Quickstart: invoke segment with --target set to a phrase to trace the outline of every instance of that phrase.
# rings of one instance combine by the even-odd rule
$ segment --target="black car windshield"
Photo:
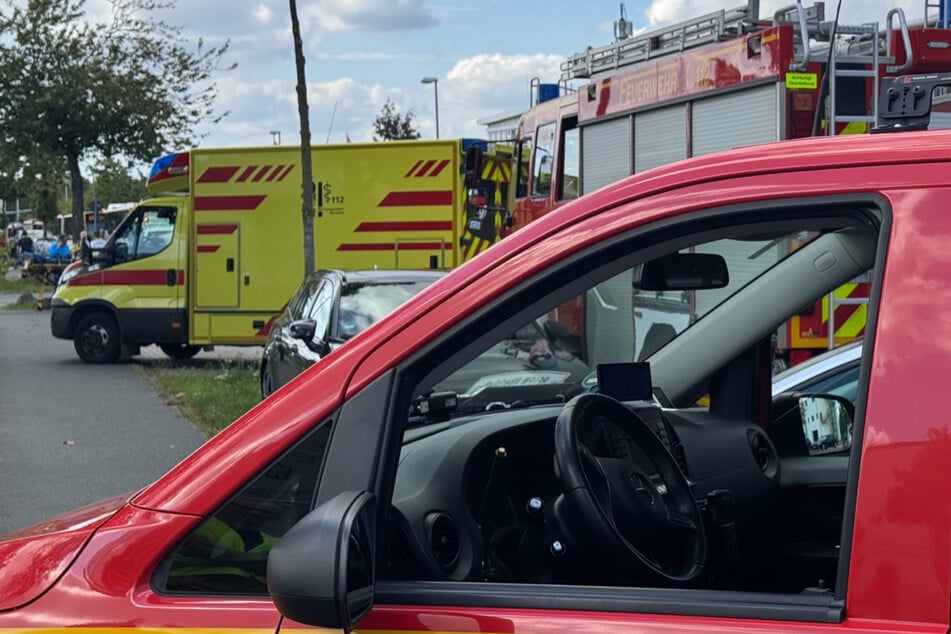
[[[373,323],[394,310],[398,306],[430,284],[432,280],[407,280],[403,281],[388,281],[384,283],[349,283],[342,287],[338,317],[338,330],[340,338],[349,339]]]

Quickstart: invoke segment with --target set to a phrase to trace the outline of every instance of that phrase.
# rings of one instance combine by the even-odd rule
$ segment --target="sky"
[[[388,98],[402,114],[411,113],[423,138],[436,137],[436,105],[438,96],[439,137],[485,137],[485,127],[477,122],[482,118],[515,113],[530,107],[532,78],[557,83],[560,64],[567,56],[614,41],[614,23],[619,17],[622,4],[613,0],[297,0],[305,56],[312,143],[372,141],[372,123]],[[295,86],[296,82],[288,0],[181,0],[161,15],[169,23],[181,26],[187,39],[215,45],[231,42],[224,63],[237,63],[236,69],[216,74],[219,111],[230,112],[220,123],[200,126],[201,146],[214,147],[300,143]],[[674,24],[715,10],[740,6],[741,2],[720,5],[714,0],[639,0],[622,3],[636,33]],[[889,8],[902,6],[909,22],[923,19],[925,1],[842,0],[840,24],[884,23]],[[107,0],[87,0],[87,12],[98,20],[108,15]],[[790,0],[761,0],[760,16],[767,16]],[[827,3],[827,19],[834,17],[835,3]],[[437,84],[421,84],[422,77],[436,77]]]

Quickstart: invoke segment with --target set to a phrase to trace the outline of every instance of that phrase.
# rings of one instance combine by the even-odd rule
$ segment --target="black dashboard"
[[[435,579],[534,582],[584,582],[591,574],[591,557],[572,557],[581,547],[590,554],[599,544],[584,544],[587,535],[566,528],[563,505],[564,489],[555,458],[555,427],[561,406],[543,406],[479,414],[406,432],[391,507],[387,565],[381,576],[394,579]],[[741,528],[748,518],[763,517],[762,508],[779,494],[779,458],[771,442],[755,423],[718,418],[704,409],[664,410],[651,403],[626,404],[657,435],[687,479],[695,500],[704,508],[710,498],[728,491],[731,516]],[[591,452],[617,459],[644,460],[639,448],[611,421],[602,421],[585,432],[584,442]]]

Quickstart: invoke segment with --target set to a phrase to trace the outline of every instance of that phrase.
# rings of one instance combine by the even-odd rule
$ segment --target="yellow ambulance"
[[[163,156],[154,163],[146,185],[155,196],[135,206],[101,249],[83,248],[83,266],[71,267],[63,276],[51,301],[51,331],[55,337],[73,340],[76,353],[87,363],[111,363],[123,355],[137,354],[142,346],[156,344],[171,357],[186,358],[215,345],[264,345],[271,321],[279,314],[304,275],[301,158],[300,147],[279,145],[253,148],[193,149]],[[318,145],[311,149],[315,184],[314,251],[316,267],[444,269],[454,267],[499,240],[511,222],[506,206],[511,154],[505,147],[468,139]]]

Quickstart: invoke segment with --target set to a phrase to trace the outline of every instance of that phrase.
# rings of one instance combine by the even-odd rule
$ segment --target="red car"
[[[128,499],[110,500],[43,523],[0,541],[0,632],[78,626],[88,630],[206,628],[269,632],[312,625],[369,631],[510,632],[948,632],[951,607],[950,437],[942,385],[951,365],[940,324],[951,311],[951,132],[909,132],[780,142],[692,159],[637,175],[572,202],[520,230],[441,279],[282,387],[160,479]],[[793,313],[841,284],[866,273],[871,283],[856,404],[829,393],[771,393],[771,334]],[[836,433],[842,444],[813,456],[808,449],[812,433]]]

